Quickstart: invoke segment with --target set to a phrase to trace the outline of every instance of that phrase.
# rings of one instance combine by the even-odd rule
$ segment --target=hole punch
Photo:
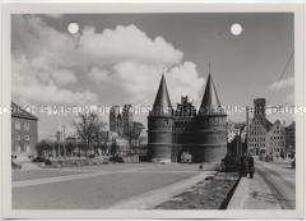
[[[231,25],[231,30],[230,28],[231,33],[235,36],[237,36],[241,35],[241,34],[243,31],[242,25],[238,23],[235,23]]]
[[[74,35],[78,33],[79,31],[79,24],[74,22],[70,23],[69,23],[67,28],[69,33]]]

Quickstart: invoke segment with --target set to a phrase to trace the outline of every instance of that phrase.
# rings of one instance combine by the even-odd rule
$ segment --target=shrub
[[[291,164],[291,167],[294,168],[296,167],[296,163],[295,159],[294,159]]]
[[[110,157],[109,161],[111,161],[115,163],[124,163],[124,161],[122,157],[118,156],[112,156],[114,157]]]
[[[31,161],[34,162],[45,162],[46,159],[40,156],[39,156],[35,158]]]
[[[43,162],[45,162],[45,165],[52,165],[52,162],[48,159],[47,159]]]
[[[22,169],[22,166],[14,162],[11,162],[12,169],[14,170],[18,169]]]

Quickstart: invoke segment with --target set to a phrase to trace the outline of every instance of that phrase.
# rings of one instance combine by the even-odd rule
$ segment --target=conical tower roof
[[[163,73],[159,87],[152,110],[155,115],[171,115],[172,113],[172,107],[169,95],[165,78]]]
[[[204,94],[201,105],[199,110],[199,114],[201,115],[206,114],[222,114],[224,113],[222,109],[216,89],[215,84],[214,86],[213,80],[210,73],[209,73]]]

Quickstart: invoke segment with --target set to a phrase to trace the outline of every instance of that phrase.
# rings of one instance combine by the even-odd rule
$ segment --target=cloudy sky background
[[[186,94],[198,105],[203,93],[208,72],[208,63],[211,62],[211,72],[223,105],[241,106],[252,105],[252,100],[257,97],[264,97],[268,99],[268,105],[293,105],[293,58],[289,64],[281,80],[278,79],[293,51],[293,15],[287,14],[93,14],[95,15],[84,14],[80,15],[12,15],[12,66],[13,100],[20,104],[43,105],[98,105],[106,107],[130,103],[136,106],[148,107],[153,103],[161,74],[166,70],[166,78],[171,99],[173,106],[180,100],[180,96]],[[70,128],[73,124],[75,116],[57,116],[35,112],[39,117],[39,134],[41,139],[54,134],[60,123]],[[232,23],[240,23],[244,29],[240,36],[235,36],[229,31]],[[70,22],[77,22],[80,26],[80,32],[76,35],[72,35],[66,29]],[[230,113],[229,118],[238,121],[244,120],[246,114]],[[146,116],[143,114],[135,119],[145,122]],[[102,114],[101,118],[108,121],[108,114]],[[276,116],[271,116],[271,121],[275,120]]]

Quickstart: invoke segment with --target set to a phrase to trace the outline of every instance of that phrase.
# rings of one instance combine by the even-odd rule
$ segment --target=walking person
[[[249,176],[252,180],[253,179],[255,171],[254,160],[254,159],[250,153],[249,152],[247,159],[247,174],[249,174]]]
[[[247,161],[246,156],[244,153],[241,157],[240,162],[240,176],[242,177],[246,177],[247,175],[247,166],[246,162],[247,164],[246,159]]]

